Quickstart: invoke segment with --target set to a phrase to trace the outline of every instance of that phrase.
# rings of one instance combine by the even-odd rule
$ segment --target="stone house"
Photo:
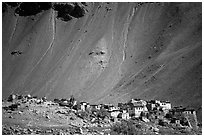
[[[144,110],[144,106],[134,106],[132,107],[131,107],[129,111],[130,115],[136,117],[140,117],[141,114]]]
[[[86,108],[86,110],[90,109],[91,107],[89,103],[87,103]]]
[[[122,119],[126,119],[126,120],[130,119],[129,113],[125,112],[127,113],[122,113]]]
[[[109,109],[109,105],[108,104],[104,104],[103,106],[102,104],[102,108],[106,109],[107,111]]]
[[[170,110],[171,108],[171,103],[168,101],[161,101],[158,103],[163,110]]]
[[[101,109],[103,108],[103,104],[98,104],[98,108]]]
[[[100,106],[98,105],[90,105],[90,108],[93,110],[100,110]]]
[[[118,107],[120,108],[124,106],[126,104],[122,103],[118,103]]]
[[[194,129],[197,130],[198,128],[198,123],[196,113],[197,112],[193,109],[185,109],[183,112],[185,118],[187,119],[189,127]]]
[[[77,111],[80,110],[81,110],[81,105],[78,103],[72,107],[73,109]]]
[[[121,103],[118,103],[118,109],[123,110],[129,110],[130,109],[130,105],[126,103],[125,104]]]
[[[196,111],[193,109],[185,109],[184,108],[183,113],[187,115],[189,114],[196,115]]]
[[[151,101],[147,101],[147,105],[146,106],[148,110],[148,111],[155,110],[159,110],[160,106],[159,103],[161,102],[157,100],[149,100]]]
[[[155,100],[156,105],[157,104],[160,104],[162,102],[158,100]]]
[[[110,107],[109,105],[108,111],[111,111],[118,110],[120,109],[116,106],[111,105]]]
[[[169,113],[170,114],[174,116],[179,117],[183,116],[183,113],[185,108],[174,108],[170,110]]]
[[[121,113],[119,110],[114,110],[112,111],[108,111],[112,117],[118,117],[118,114]]]
[[[148,110],[146,106],[147,105],[146,101],[141,100],[137,99],[139,100],[133,100],[129,101],[128,106],[129,104],[129,108],[127,109],[129,112],[130,116],[135,117],[140,117],[141,113],[144,112],[148,112]]]
[[[75,99],[73,102],[73,106],[77,105],[77,101]]]
[[[27,99],[31,99],[33,97],[29,94],[24,97]]]
[[[154,110],[158,105],[156,104],[155,100],[150,100],[152,101],[148,101],[146,106],[147,106],[148,111]]]
[[[180,125],[180,120],[179,119],[175,119],[175,124]]]
[[[175,108],[171,110],[170,110],[169,114],[173,116],[174,117],[175,117],[181,121],[179,122],[183,125],[185,125],[189,126],[189,127],[194,129],[197,130],[198,128],[197,124],[198,124],[196,113],[197,112],[193,109],[179,108]]]
[[[123,119],[127,120],[130,119],[129,113],[127,112],[120,112],[117,117]]]
[[[176,125],[180,125],[181,123],[179,118],[175,117],[173,117],[170,122],[176,124]]]
[[[169,113],[170,110],[164,109],[163,112],[165,116],[168,112]]]
[[[17,98],[15,94],[11,94],[8,98],[9,99],[6,101],[11,102],[13,101]]]
[[[139,105],[137,104],[145,106],[147,105],[147,102],[144,100],[138,99],[132,99],[127,103],[130,104]]]
[[[80,102],[80,110],[85,111],[86,109],[87,102]]]

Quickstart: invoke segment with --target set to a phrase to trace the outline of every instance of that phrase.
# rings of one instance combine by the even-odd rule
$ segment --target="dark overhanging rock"
[[[69,14],[72,16],[78,18],[83,17],[85,13],[84,9],[77,4],[76,3],[74,10]]]
[[[81,2],[81,4],[85,5],[83,6],[88,6],[87,3],[88,2]]]
[[[2,13],[4,13],[8,10],[8,6],[12,8],[17,8],[17,6],[21,3],[19,2],[2,2]]]
[[[23,2],[16,8],[15,13],[18,14],[20,16],[30,16],[35,15],[45,10],[49,10],[52,6],[53,5],[49,2]]]
[[[58,12],[57,17],[58,18],[64,21],[68,21],[72,19],[73,18],[80,18],[84,16],[85,14],[85,9],[84,11],[83,7],[79,6],[78,3],[54,3],[53,5],[53,9]]]
[[[58,18],[64,21],[68,21],[72,19],[72,17],[68,14],[72,13],[70,12],[74,10],[74,5],[67,3],[55,3],[54,5],[53,3],[53,8],[56,12],[57,10],[58,15],[57,13],[57,18]]]
[[[2,13],[5,13],[7,10],[7,4],[3,2],[2,5]]]
[[[9,5],[11,7],[16,7],[22,2],[5,2],[5,4]]]
[[[42,12],[46,10],[53,9],[56,11],[57,11],[57,18],[58,18],[64,21],[68,21],[74,18],[80,18],[84,16],[85,14],[85,10],[83,4],[79,3],[68,2],[64,2],[56,3],[58,2],[53,3],[49,2],[4,2],[3,5],[2,11],[3,13],[6,12],[7,6],[11,6],[9,7],[15,8],[15,14],[17,14],[20,16],[32,16]]]

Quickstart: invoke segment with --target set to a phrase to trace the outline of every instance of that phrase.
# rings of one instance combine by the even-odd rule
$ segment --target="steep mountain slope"
[[[87,101],[91,103],[111,103],[124,102],[131,98],[139,98],[169,100],[175,105],[181,105],[193,107],[201,114],[202,90],[202,50],[202,8],[201,3],[70,3],[66,4],[62,3],[46,3],[39,5],[39,3],[29,5],[6,3],[3,4],[2,43],[3,71],[2,88],[4,98],[12,93],[30,94],[41,96],[45,96],[51,99],[56,98],[65,98],[74,95],[77,99]],[[26,8],[30,6],[34,8]]]

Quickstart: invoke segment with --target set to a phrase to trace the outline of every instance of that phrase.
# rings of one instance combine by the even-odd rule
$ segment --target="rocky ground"
[[[107,130],[106,128],[102,129],[100,132],[91,127],[96,126],[96,124],[92,124],[88,121],[79,117],[74,110],[71,109],[67,107],[63,107],[59,106],[59,104],[48,101],[38,104],[36,102],[32,102],[32,100],[24,102],[22,100],[18,100],[18,101],[11,102],[3,101],[2,105],[3,109],[3,113],[2,118],[3,119],[2,134],[60,134],[95,134],[102,134],[106,132],[101,132]],[[109,127],[111,126],[107,125],[105,126]]]
[[[120,134],[138,134],[155,135],[164,134],[162,135],[171,134],[201,134],[201,130],[199,131],[192,131],[191,129],[184,127],[177,127],[172,125],[170,126],[160,126],[150,122],[146,123],[138,119],[132,120],[127,121],[118,119],[118,120],[114,122],[110,120],[104,120],[100,119],[96,122],[97,121],[90,120],[80,116],[80,112],[65,106],[61,106],[57,103],[50,101],[44,101],[37,99],[32,98],[27,100],[21,99],[10,101],[3,101],[2,104],[2,135],[21,135],[26,134],[57,135],[74,135],[78,134],[87,135],[97,135]]]

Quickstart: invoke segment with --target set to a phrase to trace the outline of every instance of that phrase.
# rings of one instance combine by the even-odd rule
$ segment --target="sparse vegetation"
[[[137,135],[137,129],[133,122],[132,121],[128,121],[122,120],[121,123],[116,123],[111,129],[111,134],[122,135]]]

